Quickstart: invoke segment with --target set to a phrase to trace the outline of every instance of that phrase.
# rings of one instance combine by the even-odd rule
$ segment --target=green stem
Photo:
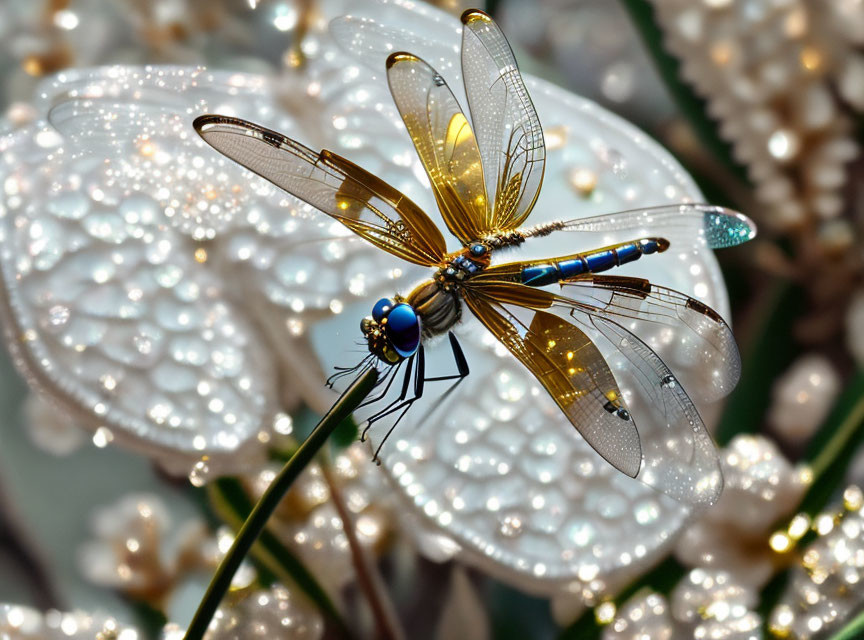
[[[831,640],[853,640],[860,639],[864,633],[864,612],[861,612],[855,617],[838,632],[831,637]]]
[[[265,528],[250,551],[259,573],[259,579],[271,582],[279,581],[284,585],[296,585],[321,611],[338,629],[342,637],[350,637],[350,633],[346,624],[333,602],[323,587],[302,561],[271,532]],[[226,524],[236,531],[240,529],[254,507],[241,484],[236,478],[226,477],[209,484],[207,490],[212,508]]]
[[[267,523],[271,515],[298,476],[312,460],[336,427],[356,409],[372,390],[377,382],[378,372],[373,368],[362,375],[348,388],[289,460],[259,500],[238,533],[229,551],[217,569],[185,635],[185,640],[201,640],[205,633],[215,612],[228,589],[235,572]]]
[[[830,415],[811,443],[807,456],[813,476],[811,486],[798,509],[814,516],[824,507],[836,489],[843,481],[844,474],[858,445],[864,440],[864,371],[859,371],[850,381],[838,399]]]

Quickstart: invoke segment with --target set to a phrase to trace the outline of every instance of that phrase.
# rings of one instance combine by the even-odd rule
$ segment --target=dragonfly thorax
[[[435,274],[435,280],[441,288],[448,290],[452,289],[465,280],[479,273],[490,265],[491,247],[483,242],[473,242],[460,251],[449,255],[443,264]]]

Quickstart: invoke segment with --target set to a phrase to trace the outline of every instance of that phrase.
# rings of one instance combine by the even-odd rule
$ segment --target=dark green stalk
[[[656,23],[653,6],[646,0],[622,0],[622,4],[630,16],[631,20],[649,52],[657,70],[680,112],[686,119],[705,148],[742,182],[749,183],[745,170],[733,157],[730,144],[718,136],[716,123],[707,115],[704,100],[697,96],[687,84],[682,81],[679,60],[664,49],[664,34]]]
[[[266,584],[278,581],[285,585],[296,585],[320,610],[345,638],[350,636],[347,626],[330,597],[312,573],[292,550],[283,544],[278,537],[265,528],[250,551],[261,580]],[[240,529],[254,507],[240,481],[231,477],[226,477],[209,484],[207,490],[212,508],[226,524],[236,531]]]
[[[335,428],[356,409],[372,390],[377,382],[378,372],[373,368],[362,375],[348,388],[288,461],[257,503],[238,533],[229,551],[217,569],[185,635],[185,640],[201,640],[205,633],[215,612],[228,589],[238,567],[266,525],[271,515],[296,479],[323,446]]]
[[[830,640],[855,640],[864,637],[864,612],[861,612],[848,623],[837,633],[832,636]]]

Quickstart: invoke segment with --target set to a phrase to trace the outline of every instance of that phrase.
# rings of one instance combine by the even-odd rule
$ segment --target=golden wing
[[[472,129],[451,91],[441,76],[424,61],[409,53],[393,53],[387,59],[388,81],[393,98],[430,180],[436,200],[447,227],[464,245],[480,239],[488,233],[487,219],[489,207],[480,152]]]
[[[621,394],[613,375],[600,352],[584,332],[565,320],[538,308],[546,303],[543,292],[518,285],[466,287],[464,297],[468,306],[489,331],[519,360],[526,366],[548,392],[573,425],[596,451],[618,470],[635,478],[640,471],[642,456],[639,434],[622,401]],[[532,309],[530,320],[522,321],[501,306],[503,302],[523,305]]]
[[[545,169],[545,146],[541,125],[508,42],[496,23],[485,13],[476,9],[470,9],[463,14],[462,69],[471,117],[484,167],[487,193],[494,194],[494,206],[489,208],[491,215],[486,222],[486,234],[518,228],[529,214],[539,194]]]
[[[687,369],[689,381],[701,400],[715,401],[731,392],[737,383],[741,372],[740,355],[731,329],[719,314],[703,303],[675,290],[656,285],[642,278],[584,273],[571,278],[564,278],[565,265],[583,262],[586,255],[607,253],[611,249],[623,246],[619,244],[589,252],[548,259],[520,261],[493,265],[470,280],[475,286],[484,282],[510,282],[535,287],[558,282],[567,296],[555,296],[554,306],[575,310],[590,315],[598,315],[618,321],[626,320],[630,330],[636,333],[655,333],[653,325],[665,325],[665,338],[658,346],[670,359],[670,363]]]
[[[708,506],[719,498],[723,484],[718,454],[695,406],[669,368],[646,343],[611,318],[599,313],[586,313],[562,296],[514,283],[489,281],[479,282],[467,281],[464,287],[464,297],[468,306],[486,327],[533,373],[587,442],[614,467],[680,502],[694,506]],[[505,303],[523,308],[512,313],[504,308]],[[552,308],[567,309],[565,316],[557,315]],[[520,321],[516,314],[529,314],[530,320]]]
[[[407,261],[424,266],[438,265],[447,252],[444,238],[434,222],[409,198],[382,180],[337,154],[324,150],[318,153],[283,135],[242,119],[215,115],[204,115],[195,119],[194,127],[204,140],[218,151],[284,190],[334,218],[376,246]]]

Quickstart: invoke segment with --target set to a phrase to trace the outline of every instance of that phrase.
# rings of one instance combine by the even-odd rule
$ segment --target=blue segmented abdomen
[[[544,264],[537,264],[524,267],[521,273],[521,283],[530,286],[539,287],[574,278],[580,275],[591,273],[598,273],[637,260],[642,256],[665,251],[669,244],[664,238],[644,238],[635,241],[627,242],[610,247],[578,254]]]

